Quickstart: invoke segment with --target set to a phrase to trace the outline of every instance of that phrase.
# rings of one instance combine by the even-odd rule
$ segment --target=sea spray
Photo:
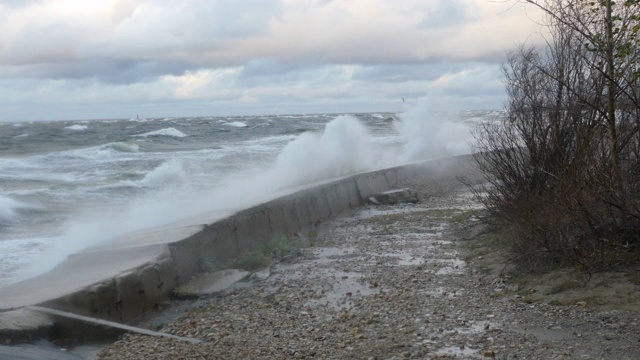
[[[312,131],[301,134],[286,145],[272,164],[264,164],[242,172],[228,175],[222,183],[209,189],[194,187],[181,162],[176,159],[168,160],[149,172],[141,179],[135,182],[135,186],[148,187],[152,190],[145,195],[134,197],[125,207],[107,206],[95,208],[91,211],[81,211],[66,224],[64,233],[59,241],[51,242],[38,258],[33,259],[32,264],[22,275],[21,280],[49,270],[68,256],[89,247],[105,244],[128,233],[153,228],[191,219],[204,214],[212,214],[210,221],[215,220],[214,214],[229,213],[273,198],[290,190],[312,183],[371,169],[375,166],[375,152],[371,140],[371,135],[357,119],[348,115],[337,117],[328,123],[323,131]]]
[[[398,131],[404,142],[404,150],[399,160],[405,163],[471,153],[471,147],[473,140],[471,133],[471,128],[460,122],[456,122],[450,118],[435,116],[430,110],[430,100],[426,98],[420,98],[415,105],[408,106],[399,116],[401,121],[396,124]]]
[[[364,126],[354,117],[347,115],[342,115],[327,124],[323,132],[306,132],[287,145],[278,157],[270,175],[273,178],[277,179],[278,187],[296,186],[373,169],[375,153],[370,134]]]
[[[174,138],[170,144],[158,143],[153,146],[166,146],[155,152],[149,152],[149,143],[129,151],[104,151],[104,144],[73,151],[72,155],[54,159],[69,166],[89,156],[92,164],[110,164],[110,169],[117,169],[136,175],[136,179],[126,178],[115,183],[108,183],[103,189],[112,189],[118,197],[114,202],[92,200],[78,205],[73,215],[69,215],[62,234],[53,233],[50,241],[42,241],[41,254],[28,259],[33,266],[21,278],[39,274],[50,269],[68,256],[85,248],[110,243],[128,233],[177,223],[186,224],[196,221],[200,224],[290,192],[313,183],[369,170],[397,165],[408,161],[435,157],[450,151],[442,151],[436,147],[459,143],[458,138],[449,135],[446,131],[431,135],[428,129],[448,130],[448,126],[433,124],[429,127],[421,122],[429,122],[425,109],[409,109],[399,116],[403,124],[398,127],[406,144],[401,153],[398,140],[379,142],[369,129],[373,128],[385,137],[398,137],[388,121],[380,121],[390,116],[344,115],[325,123],[327,115],[314,117],[300,116],[298,120],[276,119],[273,126],[257,127],[264,122],[256,118],[242,118],[248,127],[227,126],[224,132],[216,131],[216,121],[204,122],[199,131],[189,130],[188,134],[199,134],[209,131],[207,136],[217,139],[196,151],[191,150],[192,143],[199,140],[201,135],[188,135],[177,128],[150,121],[145,123],[148,127],[133,134],[129,133],[129,140],[107,139],[108,144],[136,139],[162,136]],[[242,138],[254,128],[263,130],[282,129],[278,132]],[[187,122],[179,129],[191,129],[196,123]],[[294,138],[291,134],[299,128],[307,129]],[[176,151],[172,148],[184,143],[184,150]],[[418,145],[432,139],[430,147]],[[155,161],[153,167],[139,166]],[[358,118],[368,119],[367,127]],[[155,162],[160,155],[165,160],[160,163]],[[101,185],[107,177],[97,179]],[[267,148],[273,148],[274,153],[268,154]],[[93,154],[94,149],[100,150],[98,155]],[[240,167],[236,162],[244,162]]]
[[[0,226],[6,223],[12,222],[16,214],[17,209],[26,205],[9,197],[0,195]]]
[[[41,252],[33,257],[29,265],[13,280],[18,281],[32,277],[50,270],[69,256],[89,247],[105,244],[114,239],[129,233],[168,224],[175,218],[177,212],[181,211],[179,207],[183,192],[186,191],[186,175],[179,159],[170,159],[147,173],[144,178],[132,184],[150,189],[144,196],[134,197],[125,205],[114,203],[83,208],[74,215],[64,226],[63,234],[42,242]]]

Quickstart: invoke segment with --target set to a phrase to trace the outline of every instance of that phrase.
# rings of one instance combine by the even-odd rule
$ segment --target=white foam
[[[188,136],[180,131],[172,127],[168,128],[165,128],[154,131],[148,132],[143,134],[133,135],[139,137],[161,136],[173,137],[180,138]]]
[[[19,204],[20,203],[11,198],[4,196],[0,195],[0,223],[2,223],[11,220],[15,215],[15,211]]]
[[[132,141],[121,141],[123,142],[118,142],[107,144],[107,147],[116,151],[123,152],[131,152],[131,153],[140,151],[139,150],[139,145],[136,143]]]
[[[398,130],[405,145],[404,153],[400,159],[405,162],[410,162],[471,153],[472,149],[473,137],[471,133],[471,128],[452,119],[441,119],[431,116],[429,109],[429,99],[423,97],[414,105],[407,108],[405,112],[399,114],[401,121],[396,124]]]
[[[145,187],[149,187],[159,189],[174,187],[177,187],[185,183],[187,176],[185,172],[181,161],[177,159],[172,159],[165,162],[145,175],[143,179],[139,180],[137,184]]]
[[[15,218],[19,209],[36,208],[33,205],[18,201],[8,196],[0,195],[0,224],[12,222]]]
[[[245,122],[237,121],[233,121],[231,122],[221,123],[224,125],[241,128],[243,127],[247,127],[248,126]]]
[[[294,186],[372,169],[374,162],[374,150],[368,130],[354,117],[347,115],[340,115],[327,124],[324,131],[319,133],[313,132],[305,132],[287,145],[278,157],[273,169],[274,175],[283,186]]]
[[[65,127],[65,129],[67,129],[75,131],[82,131],[87,129],[88,128],[86,125],[82,125],[76,124],[74,125],[73,125]]]

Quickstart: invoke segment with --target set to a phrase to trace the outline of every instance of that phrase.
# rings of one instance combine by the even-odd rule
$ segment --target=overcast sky
[[[535,21],[541,18],[531,7],[498,0],[139,0],[0,0],[0,121],[63,119],[91,119],[147,117],[396,111],[403,109],[403,98],[409,103],[427,95],[437,107],[457,109],[501,108],[505,99],[500,67],[507,51],[526,41],[537,43],[541,28]]]

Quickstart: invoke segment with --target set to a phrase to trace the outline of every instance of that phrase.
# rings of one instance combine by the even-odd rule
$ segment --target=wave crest
[[[118,142],[107,144],[107,148],[120,152],[131,153],[140,151],[139,150],[139,145],[136,143],[132,141],[121,141],[123,142]]]
[[[165,128],[141,134],[136,135],[134,136],[141,137],[163,136],[181,138],[189,136],[172,127],[169,128]]]
[[[73,125],[65,127],[65,129],[76,131],[82,131],[87,129],[88,128],[86,125],[82,125],[76,124],[77,125]]]

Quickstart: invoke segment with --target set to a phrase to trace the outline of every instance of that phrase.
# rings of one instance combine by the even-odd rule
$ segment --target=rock
[[[266,268],[256,272],[252,273],[247,279],[248,282],[263,281],[270,277],[271,270],[271,266],[266,267]]]
[[[381,193],[376,194],[369,198],[371,202],[377,205],[390,205],[402,203],[417,203],[419,200],[417,191],[407,188],[404,189],[400,189],[392,190]]]
[[[484,357],[495,357],[496,353],[494,351],[490,350],[487,350],[483,352]]]

